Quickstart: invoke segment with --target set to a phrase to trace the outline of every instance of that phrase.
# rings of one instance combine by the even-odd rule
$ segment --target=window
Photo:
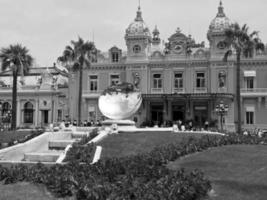
[[[2,113],[2,118],[2,122],[9,123],[10,123],[11,117],[11,106],[8,102],[4,102],[2,105],[2,112],[1,111],[0,109],[0,113]],[[1,115],[0,117],[1,119]]]
[[[141,51],[141,47],[138,45],[134,45],[133,50],[134,53],[139,53]]]
[[[89,90],[92,92],[97,92],[98,88],[98,76],[96,75],[90,75],[89,78]]]
[[[157,88],[161,89],[162,87],[162,75],[160,74],[154,74],[153,77],[153,88]]]
[[[88,121],[92,121],[95,122],[96,120],[96,110],[94,106],[89,106],[88,109]]]
[[[3,103],[2,108],[2,116],[7,116],[8,113],[11,113],[11,106],[8,102],[4,102],[6,103]]]
[[[197,72],[196,77],[196,86],[197,88],[201,88],[205,87],[205,73],[203,72]]]
[[[118,62],[119,60],[119,56],[118,52],[113,52],[112,55],[112,62]]]
[[[120,81],[120,76],[117,74],[112,74],[114,75],[110,75],[110,85],[117,85]]]
[[[58,122],[62,121],[62,110],[58,110],[58,117],[57,121],[60,121]]]
[[[24,104],[24,123],[33,123],[33,104],[29,102],[28,102]]]
[[[254,112],[250,111],[246,111],[246,124],[254,124]]]
[[[174,88],[177,89],[183,88],[183,73],[175,73],[174,76]]]
[[[247,89],[253,89],[254,87],[254,77],[247,77],[246,80],[246,85]]]

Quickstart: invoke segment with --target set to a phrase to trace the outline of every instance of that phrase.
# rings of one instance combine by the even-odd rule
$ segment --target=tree
[[[93,42],[84,41],[83,39],[79,37],[77,41],[71,41],[71,46],[66,46],[64,51],[63,52],[62,56],[58,57],[58,61],[62,63],[72,70],[74,71],[78,71],[79,73],[79,82],[78,101],[78,125],[81,121],[81,113],[82,95],[83,69],[87,67],[90,67],[91,63],[91,62],[95,60],[96,50],[95,46]]]
[[[33,63],[33,59],[31,55],[30,56],[29,51],[25,46],[24,48],[21,44],[17,44],[15,45],[10,45],[9,47],[1,49],[0,56],[1,62],[2,60],[1,67],[2,71],[10,70],[12,73],[13,77],[12,98],[12,115],[11,125],[11,129],[14,130],[16,129],[16,125],[17,107],[17,79],[18,75],[24,76],[24,74],[28,73],[29,69],[32,65]]]
[[[264,51],[264,45],[261,41],[258,36],[258,32],[254,31],[253,32],[249,34],[249,29],[247,25],[245,23],[242,27],[237,23],[235,23],[230,25],[230,27],[225,30],[225,37],[226,35],[225,42],[226,46],[228,49],[224,56],[224,61],[228,62],[227,61],[228,57],[232,55],[233,54],[233,50],[235,51],[236,61],[236,90],[237,112],[237,132],[241,134],[241,107],[240,86],[240,73],[241,57],[243,56],[247,58],[252,57],[254,56],[255,52],[256,51],[260,50]]]

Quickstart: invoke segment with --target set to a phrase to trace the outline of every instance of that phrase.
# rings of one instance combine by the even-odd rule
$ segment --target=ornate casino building
[[[139,76],[140,80],[139,88],[142,93],[143,101],[140,109],[132,118],[140,125],[148,122],[160,125],[166,122],[180,120],[184,122],[193,121],[194,126],[202,127],[207,120],[211,126],[220,127],[220,116],[216,110],[216,106],[222,104],[228,108],[228,112],[223,115],[223,128],[229,130],[235,130],[237,117],[235,94],[236,83],[235,58],[234,54],[227,62],[223,62],[223,57],[226,51],[224,43],[224,30],[230,26],[230,20],[226,15],[221,1],[216,16],[211,22],[207,32],[209,46],[205,48],[204,43],[196,43],[191,35],[187,36],[178,28],[168,39],[168,43],[163,43],[160,34],[160,30],[156,27],[151,32],[144,20],[139,6],[134,21],[130,23],[125,32],[126,52],[116,46],[111,47],[107,53],[98,52],[97,60],[83,75],[83,111],[82,116],[83,120],[99,120],[104,119],[98,108],[98,99],[102,91],[110,85],[122,82],[133,82],[135,74]],[[243,128],[267,128],[267,52],[255,52],[252,58],[242,58],[241,71],[242,124]],[[73,73],[69,81],[70,97],[70,115],[74,119],[77,115],[78,78],[78,74]]]
[[[227,49],[223,42],[225,38],[224,31],[230,24],[230,19],[226,16],[222,3],[219,4],[217,13],[207,29],[208,46],[196,42],[191,35],[184,34],[179,28],[164,43],[160,35],[160,29],[156,27],[150,31],[143,18],[141,8],[138,8],[135,18],[126,29],[125,34],[126,52],[116,46],[111,47],[107,52],[98,51],[96,61],[91,64],[90,68],[85,69],[83,75],[82,110],[82,120],[93,121],[105,119],[98,107],[98,99],[101,94],[108,86],[122,82],[133,83],[137,76],[139,80],[139,88],[142,94],[143,101],[141,107],[130,119],[137,121],[137,126],[144,125],[160,125],[180,120],[184,123],[192,121],[194,127],[201,128],[206,121],[212,126],[234,131],[237,123],[236,86],[235,54],[227,62],[223,62],[223,57]],[[68,78],[68,87],[61,87],[54,77],[60,75],[56,68],[51,68],[49,72],[44,68],[33,68],[28,76],[35,80],[20,86],[18,92],[18,111],[17,122],[18,126],[23,125],[39,126],[64,119],[67,117],[71,120],[77,120],[79,81],[79,73],[70,71]],[[267,129],[267,52],[255,51],[252,58],[241,58],[241,78],[242,124],[243,128],[254,129],[255,127]],[[11,105],[11,87],[5,77],[10,78],[10,74],[4,74],[1,78],[0,87],[1,117],[5,116]],[[221,116],[216,108],[221,105],[228,107],[228,111]]]

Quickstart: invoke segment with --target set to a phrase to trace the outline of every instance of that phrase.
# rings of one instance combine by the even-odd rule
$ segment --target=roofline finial
[[[218,9],[217,17],[225,17],[224,9],[222,4],[222,0],[220,0],[219,6]]]
[[[142,14],[140,4],[140,0],[139,0],[139,4],[136,18],[135,17],[135,21],[143,21],[142,16]]]

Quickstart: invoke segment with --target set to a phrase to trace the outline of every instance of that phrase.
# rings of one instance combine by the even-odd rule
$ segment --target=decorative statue
[[[139,73],[136,72],[132,74],[133,76],[133,83],[135,88],[138,89],[139,89],[140,80],[140,76]]]
[[[221,88],[225,87],[226,75],[225,71],[221,71],[221,73],[220,71],[218,76],[219,84],[219,88]]]

